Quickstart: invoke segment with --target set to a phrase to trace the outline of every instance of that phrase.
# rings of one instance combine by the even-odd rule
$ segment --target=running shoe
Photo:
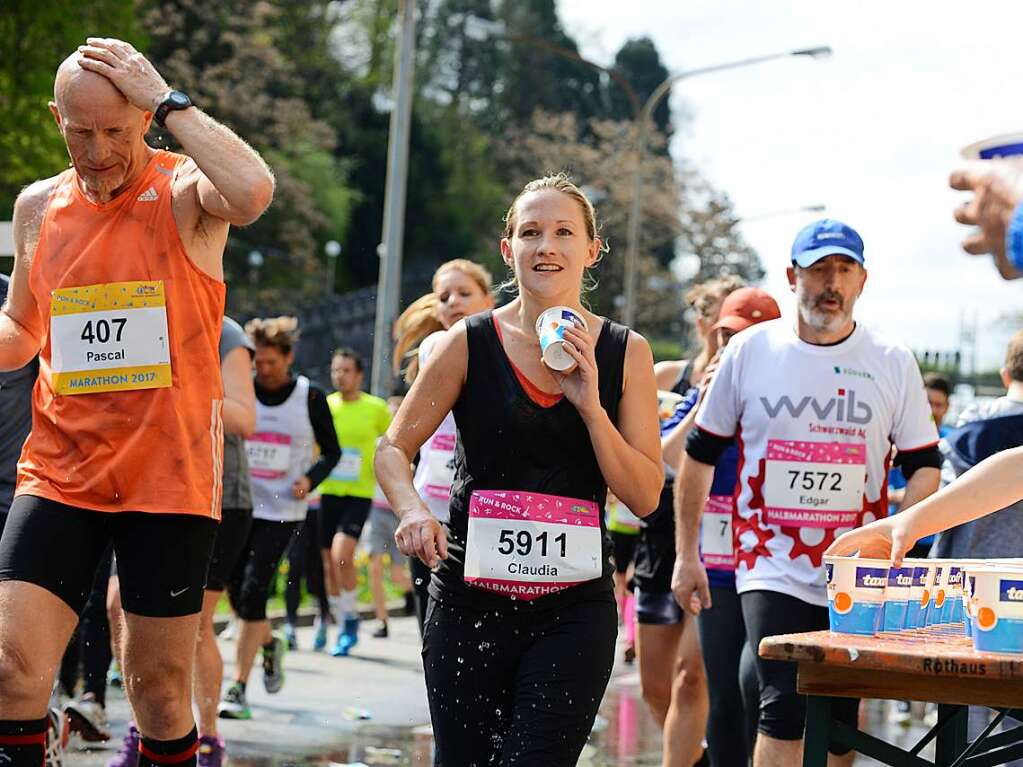
[[[222,767],[226,760],[225,748],[223,740],[208,735],[204,735],[199,738],[199,748],[197,754],[197,767]]]
[[[218,638],[226,640],[233,640],[237,639],[239,631],[239,621],[236,617],[232,616],[225,627],[218,636]]]
[[[236,682],[229,687],[218,707],[218,715],[220,718],[236,720],[250,720],[252,715],[251,710],[247,703],[245,692],[241,685]],[[116,767],[113,765],[108,765],[108,767]]]
[[[382,621],[377,629],[370,635],[374,638],[388,638],[389,634],[388,625],[387,623]]]
[[[283,686],[285,677],[284,668],[284,657],[288,648],[287,641],[281,635],[274,633],[270,644],[263,647],[263,677],[264,687],[267,693],[272,694],[279,692]]]
[[[342,629],[333,648],[331,649],[330,654],[335,657],[343,657],[348,656],[351,650],[358,642],[359,617],[345,617]]]
[[[68,718],[70,730],[79,734],[84,741],[91,743],[107,741],[112,737],[104,707],[88,694],[69,702],[64,707],[64,713]]]
[[[119,665],[115,660],[109,669],[107,679],[109,685],[116,688],[121,689],[123,686],[123,680]]]
[[[283,625],[283,633],[288,645],[289,651],[294,651],[298,649],[297,632],[295,625],[292,623],[288,622]]]
[[[127,734],[124,736],[121,747],[112,759],[108,761],[106,767],[138,767],[139,759],[139,751],[140,735],[134,723],[130,723]]]
[[[321,619],[317,621],[315,628],[313,650],[319,652],[324,650],[327,644],[327,623]]]
[[[70,736],[67,718],[60,709],[51,707],[47,713],[48,726],[45,746],[44,767],[62,767],[64,755]]]

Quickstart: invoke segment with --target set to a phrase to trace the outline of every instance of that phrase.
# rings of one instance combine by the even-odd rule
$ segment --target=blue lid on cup
[[[812,223],[801,230],[797,235],[792,246],[791,257],[792,263],[804,268],[811,266],[821,259],[830,255],[843,255],[851,258],[860,264],[864,265],[864,245],[861,237],[853,228],[838,220],[825,218]]]

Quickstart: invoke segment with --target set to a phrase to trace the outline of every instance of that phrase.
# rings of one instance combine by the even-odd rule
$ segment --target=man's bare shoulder
[[[34,182],[23,189],[16,198],[14,206],[13,225],[16,249],[29,258],[38,239],[42,221],[50,196],[57,185],[60,175]]]

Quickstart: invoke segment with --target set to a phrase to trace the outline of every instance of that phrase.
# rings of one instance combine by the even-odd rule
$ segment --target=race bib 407
[[[56,394],[67,395],[171,387],[172,373],[164,285],[162,281],[110,283],[54,290],[51,297],[50,317],[51,366]]]

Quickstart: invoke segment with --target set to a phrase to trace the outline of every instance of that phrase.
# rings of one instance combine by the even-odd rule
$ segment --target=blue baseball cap
[[[856,231],[842,222],[834,219],[821,219],[803,228],[797,235],[792,245],[791,258],[793,263],[804,268],[811,266],[819,260],[830,255],[845,255],[864,265],[864,247],[862,239]]]

